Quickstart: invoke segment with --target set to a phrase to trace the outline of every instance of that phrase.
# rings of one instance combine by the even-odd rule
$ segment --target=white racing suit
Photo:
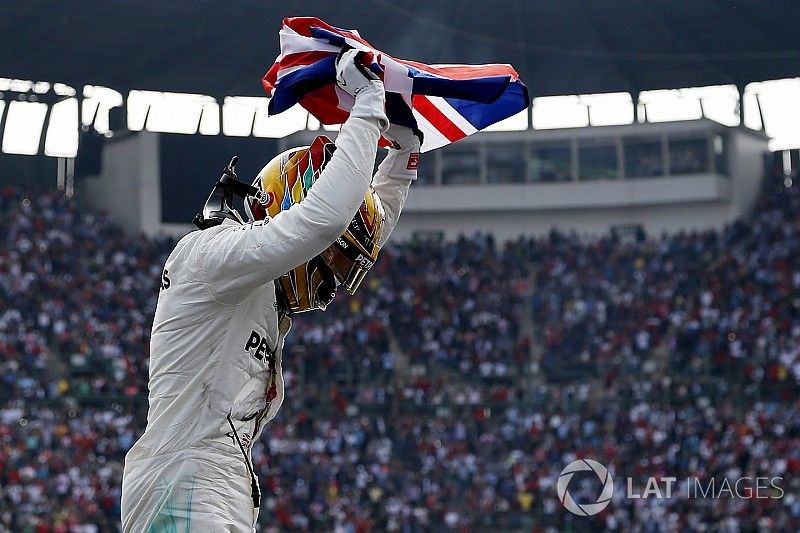
[[[258,513],[252,493],[250,450],[266,424],[275,417],[283,401],[282,347],[291,319],[278,316],[274,279],[320,253],[342,234],[368,190],[380,132],[374,119],[351,117],[343,126],[337,140],[337,150],[303,201],[269,220],[242,225],[230,220],[205,230],[189,233],[178,243],[165,264],[151,338],[150,353],[149,409],[146,430],[125,457],[121,508],[123,532],[252,532]],[[406,170],[409,151],[393,150],[373,177],[373,187],[380,196],[386,212],[383,241],[392,232],[406,197],[412,175]]]

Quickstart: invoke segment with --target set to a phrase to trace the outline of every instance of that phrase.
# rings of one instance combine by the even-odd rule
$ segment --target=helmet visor
[[[367,273],[372,267],[377,256],[378,249],[375,245],[373,254],[367,254],[347,233],[322,252],[321,256],[332,272],[339,283],[343,285],[349,294],[354,294],[360,285]]]

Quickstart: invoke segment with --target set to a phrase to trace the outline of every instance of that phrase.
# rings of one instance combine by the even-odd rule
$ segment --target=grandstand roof
[[[514,0],[500,3],[477,0],[403,1],[379,0],[334,2],[239,0],[225,3],[209,0],[132,0],[68,2],[33,0],[5,4],[0,22],[0,76],[69,83],[106,85],[119,90],[146,89],[224,95],[262,95],[259,80],[278,52],[277,31],[284,15],[314,15],[340,27],[356,28],[375,45],[396,56],[428,62],[453,63],[511,62],[535,95],[572,94],[640,90],[749,82],[800,75],[800,1],[721,0]]]

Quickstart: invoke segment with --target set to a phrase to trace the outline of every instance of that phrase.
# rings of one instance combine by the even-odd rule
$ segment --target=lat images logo
[[[613,492],[613,481],[606,467],[599,463],[591,459],[579,459],[571,463],[564,468],[560,474],[556,486],[559,499],[562,504],[566,509],[574,514],[581,516],[591,516],[597,514],[607,507],[612,498]],[[578,504],[572,497],[568,490],[568,486],[574,474],[583,471],[592,471],[596,474],[603,485],[602,490],[595,503]]]

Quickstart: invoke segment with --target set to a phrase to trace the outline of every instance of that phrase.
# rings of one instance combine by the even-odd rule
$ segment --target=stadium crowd
[[[673,235],[589,238],[553,233],[548,238],[524,238],[499,246],[488,236],[388,246],[357,296],[340,296],[326,313],[296,317],[285,351],[287,401],[252,452],[266,497],[260,520],[262,531],[297,530],[358,532],[447,530],[800,531],[800,225],[800,188],[768,185],[753,215],[722,230]],[[55,193],[28,194],[5,187],[0,198],[0,531],[43,533],[113,531],[118,525],[121,472],[125,453],[145,427],[148,339],[161,268],[175,241],[126,235],[109,219]],[[592,518],[576,518],[561,507],[554,486],[562,467],[577,457],[590,457],[608,465],[616,481],[614,502]],[[721,482],[742,477],[782,478],[761,497],[626,499],[626,477],[641,489],[650,476]],[[570,487],[574,498],[595,498],[599,489],[588,480]]]

